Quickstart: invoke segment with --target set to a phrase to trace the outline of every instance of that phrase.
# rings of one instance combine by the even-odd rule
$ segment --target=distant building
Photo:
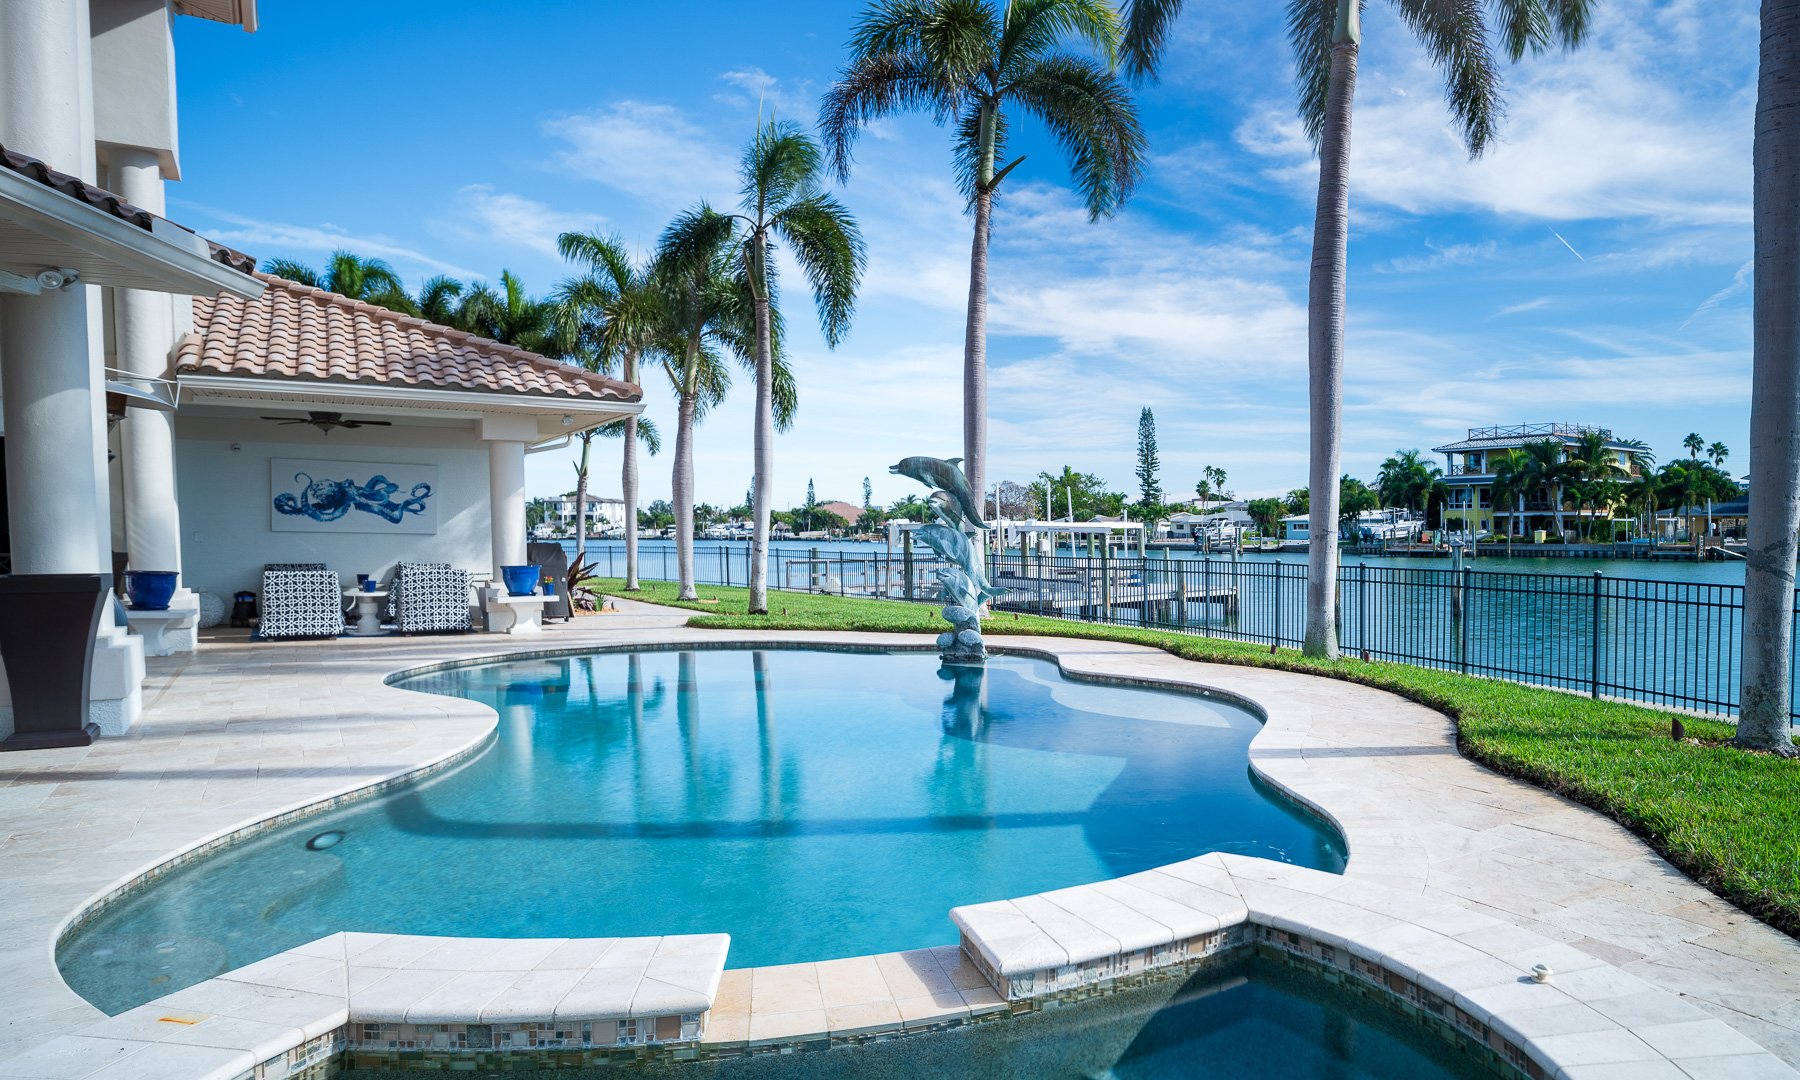
[[[1303,514],[1285,516],[1281,520],[1283,531],[1282,539],[1289,541],[1306,541],[1310,539],[1310,520],[1308,515]]]
[[[1608,436],[1607,448],[1615,454],[1618,465],[1628,477],[1641,475],[1645,468],[1639,456],[1646,450],[1644,443],[1614,437],[1609,429],[1580,424],[1552,423],[1470,428],[1465,439],[1432,448],[1446,457],[1444,481],[1449,494],[1443,509],[1444,530],[1504,534],[1513,529],[1513,518],[1522,515],[1519,533],[1542,527],[1558,512],[1547,491],[1528,494],[1522,505],[1496,506],[1493,497],[1494,471],[1499,455],[1537,442],[1552,441],[1561,444],[1563,461],[1573,457],[1582,437],[1595,432]],[[1562,510],[1566,518],[1578,513],[1571,498],[1565,493]]]
[[[623,527],[626,518],[623,499],[598,496],[589,493],[586,502],[586,514],[589,534],[610,529]],[[558,532],[574,533],[576,512],[576,497],[572,494],[551,498],[550,518]]]

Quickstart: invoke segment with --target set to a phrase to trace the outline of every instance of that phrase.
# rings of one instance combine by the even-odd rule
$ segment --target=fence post
[[[1366,661],[1370,659],[1370,652],[1368,634],[1368,586],[1367,577],[1368,563],[1358,565],[1358,642],[1361,658]]]
[[[1598,699],[1600,695],[1600,672],[1601,638],[1600,622],[1601,608],[1601,595],[1603,572],[1595,570],[1592,581],[1592,599],[1591,606],[1592,636],[1590,693],[1592,698]]]
[[[912,534],[909,530],[901,532],[902,540],[902,570],[903,574],[902,591],[904,600],[911,602],[914,598],[913,573],[913,547]]]
[[[1459,639],[1458,644],[1460,668],[1465,674],[1469,667],[1469,657],[1468,642],[1469,638],[1468,621],[1463,610],[1463,602],[1471,570],[1465,565],[1458,576],[1455,588],[1457,609],[1459,615],[1457,622]]]
[[[1110,567],[1110,544],[1103,541],[1101,545],[1100,562],[1100,598],[1101,602],[1100,621],[1110,622],[1112,618],[1112,597]]]
[[[1283,563],[1277,558],[1271,563],[1274,574],[1274,621],[1273,638],[1271,642],[1271,652],[1280,644],[1282,627],[1282,591]]]
[[[840,596],[845,595],[845,577],[844,558],[843,551],[840,549],[838,553],[838,566],[839,572],[838,576],[840,591]]]
[[[809,549],[808,565],[809,569],[808,576],[808,593],[818,591],[820,573],[819,569],[820,553],[818,548],[814,547]]]
[[[731,585],[730,568],[729,549],[722,544],[718,549],[723,581],[723,584],[728,587]]]

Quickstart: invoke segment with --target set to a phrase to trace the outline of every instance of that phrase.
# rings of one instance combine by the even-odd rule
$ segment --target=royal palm
[[[1288,0],[1288,30],[1296,61],[1300,116],[1319,153],[1320,165],[1309,288],[1308,344],[1311,426],[1310,487],[1322,494],[1310,507],[1310,550],[1305,645],[1308,655],[1335,657],[1338,651],[1333,613],[1337,563],[1337,488],[1342,442],[1343,329],[1346,298],[1350,133],[1360,45],[1362,0]],[[1592,0],[1392,0],[1401,20],[1444,73],[1449,109],[1470,155],[1479,156],[1493,140],[1502,111],[1498,66],[1489,43],[1497,39],[1513,62],[1558,43],[1571,48],[1585,38]],[[1126,0],[1124,52],[1129,71],[1152,73],[1183,0]]]
[[[558,236],[558,249],[566,259],[585,265],[586,273],[563,282],[555,295],[557,332],[562,340],[575,342],[573,353],[586,367],[611,375],[616,368],[625,382],[638,384],[640,359],[665,334],[668,315],[650,261],[634,262],[620,237],[567,231]],[[640,434],[652,455],[660,450],[660,439],[648,420],[629,415],[618,427],[603,429],[609,437],[615,429],[624,440],[621,469],[621,497],[624,504],[625,590],[638,590],[638,473],[636,449]],[[584,507],[591,433],[584,433],[578,473],[577,516],[583,523],[577,538],[576,563],[584,561],[585,549]]]
[[[938,123],[954,125],[956,168],[974,223],[964,349],[964,471],[974,493],[986,491],[986,335],[989,242],[995,194],[1022,157],[1006,161],[1009,114],[1020,111],[1036,118],[1064,150],[1091,219],[1115,213],[1129,195],[1142,171],[1147,147],[1128,89],[1114,72],[1122,30],[1115,10],[1102,0],[883,0],[867,8],[854,31],[847,65],[821,105],[820,128],[839,176],[848,177],[855,137],[872,120],[908,111],[928,111]]]

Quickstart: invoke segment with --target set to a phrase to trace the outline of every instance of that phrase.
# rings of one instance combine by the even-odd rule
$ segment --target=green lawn
[[[1463,753],[1504,773],[1526,779],[1604,812],[1651,842],[1669,860],[1718,893],[1790,934],[1800,935],[1800,762],[1741,752],[1716,743],[1731,736],[1729,724],[1683,716],[1688,735],[1700,745],[1670,739],[1672,713],[1498,681],[1389,663],[1309,660],[1295,651],[1185,635],[1002,613],[984,622],[985,633],[1081,637],[1141,643],[1193,660],[1262,666],[1343,679],[1385,689],[1440,710],[1456,720]],[[597,580],[599,592],[694,609],[693,627],[729,629],[820,629],[935,633],[944,627],[934,605],[773,592],[769,616],[749,616],[745,588],[701,586],[702,603],[676,603],[673,583],[647,582],[638,593],[623,593],[620,580]]]

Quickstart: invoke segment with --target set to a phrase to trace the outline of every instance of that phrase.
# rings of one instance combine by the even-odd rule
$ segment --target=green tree
[[[1145,168],[1146,144],[1128,89],[1114,71],[1122,30],[1115,10],[1103,0],[1009,0],[997,9],[992,0],[879,0],[864,11],[853,32],[848,63],[824,98],[818,123],[837,172],[847,180],[855,138],[871,121],[904,112],[927,111],[941,124],[954,124],[956,170],[974,217],[964,354],[964,471],[973,492],[986,491],[986,332],[989,246],[994,198],[1001,184],[1023,158],[1000,164],[1006,155],[1010,110],[1036,117],[1069,158],[1074,180],[1092,220],[1113,214],[1124,203]],[[1064,46],[1079,42],[1086,54]]]
[[[563,280],[553,295],[552,325],[559,344],[584,367],[610,375],[617,371],[626,383],[640,383],[640,360],[667,332],[668,314],[652,260],[634,261],[620,237],[573,231],[558,235],[558,249],[564,258],[585,267],[579,276]],[[648,420],[629,415],[622,423],[602,430],[622,437],[621,492],[625,514],[625,590],[639,589],[637,509],[639,475],[636,451],[640,437],[653,455],[660,451],[660,439]],[[585,498],[592,433],[583,432],[578,474],[578,498]],[[576,562],[585,557],[585,535],[577,539]]]
[[[1214,498],[1229,498],[1230,494],[1225,489],[1227,474],[1225,469],[1209,465],[1202,468],[1201,475],[1195,486],[1196,498],[1203,502],[1209,501]]]
[[[745,149],[740,165],[741,213],[720,216],[743,223],[739,271],[751,288],[755,329],[754,372],[756,391],[753,449],[756,475],[748,609],[751,614],[766,614],[769,519],[772,498],[774,434],[791,423],[795,397],[790,378],[785,391],[776,384],[786,370],[777,371],[775,360],[779,347],[778,281],[769,259],[775,238],[787,244],[810,285],[826,345],[834,349],[848,332],[865,260],[864,245],[857,222],[835,197],[823,190],[824,163],[817,143],[794,124],[769,121]],[[776,405],[785,392],[785,408]]]
[[[1161,508],[1163,493],[1159,482],[1160,464],[1155,423],[1152,410],[1146,405],[1141,411],[1138,423],[1136,477],[1138,481],[1140,494],[1140,505],[1145,508],[1146,515],[1156,514]]]
[[[459,328],[501,343],[552,357],[564,355],[557,336],[556,304],[533,298],[526,291],[521,280],[510,271],[502,270],[499,292],[484,283],[477,284],[462,294],[457,309],[456,323]]]
[[[1706,440],[1697,433],[1691,432],[1682,439],[1682,444],[1692,459],[1697,459],[1706,446]]]
[[[814,523],[819,504],[813,479],[809,477],[805,500],[800,509],[807,531],[811,531],[816,527]]]
[[[1510,549],[1511,538],[1523,529],[1525,501],[1534,491],[1525,456],[1516,450],[1507,450],[1488,454],[1488,468],[1494,477],[1490,490],[1491,502],[1495,510],[1505,507],[1511,510],[1507,535]]]
[[[1382,503],[1388,506],[1396,506],[1423,513],[1428,509],[1433,495],[1442,485],[1442,471],[1438,466],[1424,459],[1418,449],[1399,450],[1383,462],[1377,475],[1376,488]]]
[[[1730,455],[1730,451],[1726,444],[1720,441],[1714,441],[1708,446],[1706,451],[1708,459],[1715,467],[1722,467]]]
[[[1290,515],[1309,514],[1311,506],[1310,497],[1310,490],[1307,486],[1290,490],[1282,499],[1285,512]]]
[[[265,260],[262,268],[266,273],[307,286],[324,290],[406,314],[419,314],[417,306],[408,295],[398,275],[386,261],[372,258],[366,259],[344,250],[333,251],[322,274],[297,261],[281,258]]]
[[[873,506],[872,491],[872,484],[869,476],[864,476],[862,484],[862,508],[867,509]]]
[[[665,529],[674,524],[676,519],[673,506],[668,500],[653,500],[639,515],[640,527],[655,530]]]
[[[1274,536],[1278,534],[1280,520],[1288,511],[1283,499],[1273,498],[1262,498],[1249,501],[1246,510],[1257,524],[1260,534],[1266,536]]]
[[[889,519],[899,519],[916,523],[932,521],[929,508],[920,496],[910,495],[905,498],[895,502],[888,509]]]
[[[1050,505],[1052,520],[1068,513],[1072,502],[1074,521],[1087,521],[1099,516],[1119,516],[1126,498],[1125,493],[1108,491],[1104,480],[1097,475],[1078,472],[1066,464],[1058,474],[1041,473],[1030,489],[1030,502],[1035,506]]]
[[[1553,516],[1555,530],[1559,538],[1566,539],[1564,487],[1574,474],[1565,458],[1565,444],[1559,439],[1545,439],[1527,443],[1516,452],[1521,456],[1520,478],[1528,493],[1542,493],[1548,502]]]
[[[1308,656],[1335,658],[1338,654],[1334,613],[1337,575],[1335,482],[1340,470],[1349,198],[1350,133],[1365,0],[1288,0],[1288,28],[1296,64],[1300,116],[1317,149],[1320,162],[1308,302],[1310,411],[1312,429],[1309,484],[1323,493],[1311,510],[1309,569],[1304,650]],[[1444,74],[1447,104],[1471,158],[1481,155],[1493,140],[1502,113],[1501,80],[1491,44],[1498,39],[1512,62],[1557,44],[1571,49],[1584,39],[1595,0],[1494,0],[1490,5],[1464,0],[1393,0],[1400,19]],[[1128,72],[1152,75],[1184,0],[1125,0],[1123,49]]]

